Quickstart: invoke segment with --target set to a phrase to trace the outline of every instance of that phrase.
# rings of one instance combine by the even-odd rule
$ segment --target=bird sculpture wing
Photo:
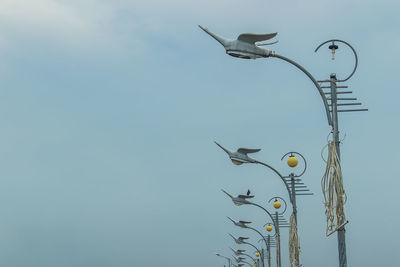
[[[241,223],[246,224],[250,224],[252,222],[246,221],[238,221]]]
[[[255,196],[253,195],[241,195],[237,196],[240,198],[244,198],[244,199],[248,198],[252,198]]]
[[[250,153],[255,153],[260,151],[262,149],[252,149],[244,148],[240,148],[236,151],[242,154],[248,155],[246,154]]]
[[[238,40],[253,44],[257,42],[268,40],[276,36],[277,34],[278,33],[262,34],[256,34],[248,33],[244,33],[239,35]]]

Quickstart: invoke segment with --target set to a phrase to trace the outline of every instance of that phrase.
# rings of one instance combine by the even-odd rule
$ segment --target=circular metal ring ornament
[[[275,237],[276,236],[276,232],[276,231],[274,231],[275,233],[273,234],[270,232],[268,232],[268,235],[272,237]],[[275,227],[273,223],[268,223],[264,224],[263,228],[264,226],[264,228],[269,225],[273,226],[274,227]]]
[[[278,196],[274,196],[276,197],[273,197],[267,202],[270,203],[272,199],[273,200],[279,199],[283,201],[285,205],[284,204],[284,208],[283,212],[279,213],[280,215],[284,214],[287,208],[287,204],[285,200],[282,198]]]
[[[319,48],[328,43],[333,42],[338,42],[343,43],[348,46],[352,50],[355,57],[355,65],[353,70],[349,76],[345,79],[341,80],[336,80],[339,82],[344,82],[348,80],[352,77],[356,70],[358,65],[358,57],[356,52],[354,48],[348,43],[342,40],[336,39],[331,39],[333,40],[329,40],[322,43],[316,48],[314,52],[316,52],[320,49]]]
[[[287,155],[291,154],[291,155],[295,154],[300,156],[303,160],[305,165],[304,168],[303,172],[299,175],[295,175],[294,177],[301,177],[305,172],[307,168],[307,164],[306,160],[303,155],[298,152],[292,151],[293,152],[289,152],[283,155],[281,159],[281,162]]]

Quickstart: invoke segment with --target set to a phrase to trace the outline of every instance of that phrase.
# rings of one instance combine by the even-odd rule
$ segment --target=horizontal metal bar
[[[299,194],[295,194],[298,195],[314,195],[314,193],[301,193]]]
[[[305,188],[308,186],[304,185],[295,185],[295,188]]]
[[[337,98],[337,100],[357,100],[357,98]],[[327,100],[333,100],[331,98],[327,98]]]
[[[350,94],[354,92],[350,91],[340,91],[335,93],[338,95],[339,94]],[[329,95],[332,93],[330,92],[324,92],[324,94]]]
[[[358,105],[362,105],[362,103],[340,103],[336,105],[339,106],[343,106]],[[328,106],[332,106],[332,104],[328,104]]]
[[[348,88],[348,86],[336,86],[336,88]],[[321,88],[332,88],[329,86],[321,86]]]
[[[317,82],[321,83],[326,82],[331,82],[331,80],[318,80]]]
[[[361,111],[368,111],[368,109],[355,109],[353,110],[336,110],[339,112],[346,112]]]
[[[308,189],[299,189],[294,191],[298,192],[302,192],[311,191]]]

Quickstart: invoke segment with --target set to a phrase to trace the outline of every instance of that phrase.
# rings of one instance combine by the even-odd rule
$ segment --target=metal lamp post
[[[225,48],[227,54],[236,57],[248,59],[265,58],[277,58],[287,62],[299,69],[312,81],[319,93],[323,102],[328,123],[331,128],[333,139],[332,143],[335,151],[335,155],[340,165],[340,149],[338,113],[343,112],[349,112],[366,111],[369,109],[338,109],[338,107],[347,106],[361,105],[361,103],[349,102],[358,99],[354,98],[337,97],[342,94],[351,94],[351,91],[338,91],[337,88],[348,88],[348,86],[338,86],[338,83],[345,82],[351,78],[357,69],[358,61],[358,57],[354,48],[348,43],[342,40],[334,39],[326,41],[319,45],[315,50],[316,53],[324,44],[332,43],[329,47],[332,53],[332,60],[335,56],[335,51],[339,48],[336,43],[342,43],[349,47],[353,52],[355,59],[355,65],[351,74],[344,79],[337,79],[335,72],[330,75],[329,79],[317,81],[306,69],[296,62],[267,49],[259,47],[261,41],[269,40],[277,35],[277,33],[265,34],[242,34],[235,40],[229,40],[211,32],[206,28],[199,25],[199,27],[216,40]],[[346,267],[347,263],[345,234],[345,225],[347,222],[343,214],[338,214],[337,211],[344,213],[344,190],[335,188],[329,191],[334,192],[336,200],[336,215],[337,216],[336,229],[329,234],[338,231],[338,237],[339,267]],[[333,173],[333,175],[337,175],[341,177],[341,173]],[[325,84],[329,84],[326,86],[322,86],[318,83]],[[322,89],[328,89],[326,92]],[[345,101],[340,103],[337,101]]]
[[[228,261],[228,266],[231,267],[231,259],[222,255],[218,253],[217,253],[214,255],[227,259]]]

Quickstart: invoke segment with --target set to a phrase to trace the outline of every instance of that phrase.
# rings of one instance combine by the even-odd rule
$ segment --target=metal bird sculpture
[[[248,221],[235,221],[229,217],[226,217],[231,221],[237,226],[243,228],[248,228],[247,224],[248,224],[252,223]]]
[[[233,163],[237,165],[240,165],[244,163],[254,163],[258,162],[247,155],[247,154],[259,152],[262,149],[256,149],[240,148],[235,152],[229,150],[225,148],[221,145],[219,143],[215,142],[220,148],[226,152]]]
[[[231,40],[224,38],[209,31],[208,28],[199,25],[200,28],[220,43],[225,49],[227,54],[235,57],[247,59],[254,59],[264,57],[269,57],[272,52],[266,49],[260,47],[255,43],[268,40],[276,36],[277,33],[262,34],[258,34],[246,33],[240,34],[236,40]],[[260,45],[267,45],[277,43],[275,42],[259,44]]]
[[[244,250],[239,250],[241,249],[235,250],[231,248],[230,248],[236,256],[244,255],[242,254],[246,251]]]
[[[250,195],[239,195],[236,197],[233,196],[227,192],[222,189],[220,190],[230,197],[233,202],[236,206],[240,206],[244,204],[253,204],[246,199],[252,198],[255,196]]]
[[[239,245],[240,244],[244,244],[246,239],[248,239],[248,237],[243,237],[235,238],[233,235],[229,234],[233,239],[234,239],[235,243]]]

